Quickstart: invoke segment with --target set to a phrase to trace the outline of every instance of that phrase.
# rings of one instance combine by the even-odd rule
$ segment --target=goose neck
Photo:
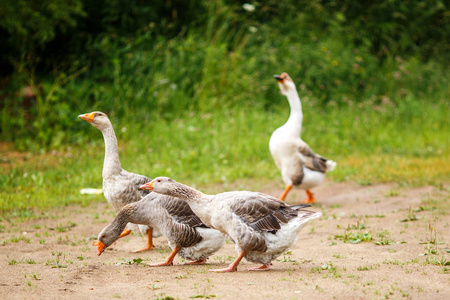
[[[287,96],[289,103],[291,112],[290,113],[290,119],[293,118],[299,119],[301,120],[303,116],[302,111],[302,106],[298,93],[295,91],[290,91]]]
[[[112,221],[111,225],[114,229],[114,232],[119,236],[123,231],[130,220],[132,218],[133,212],[132,208],[129,206],[125,206],[117,215],[113,222]]]
[[[119,158],[118,149],[118,145],[116,136],[114,130],[112,126],[105,128],[102,132],[104,138],[105,146],[105,155],[103,169],[103,177],[120,174],[121,170],[122,170]]]
[[[183,184],[179,183],[175,186],[175,187],[173,191],[173,196],[177,197],[188,202],[189,203],[193,202],[200,203],[204,201],[208,198],[207,195],[203,194],[203,193],[193,188]]]
[[[297,92],[296,91],[292,91],[288,93],[287,97],[289,102],[290,108],[290,114],[288,119],[286,123],[286,126],[294,130],[293,134],[296,136],[299,136],[301,132],[302,123],[303,119],[302,107],[300,99]]]

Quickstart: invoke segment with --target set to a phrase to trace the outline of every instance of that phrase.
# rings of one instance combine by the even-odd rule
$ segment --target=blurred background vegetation
[[[72,189],[101,183],[103,141],[98,131],[76,118],[78,114],[100,109],[109,115],[118,135],[123,168],[151,176],[170,175],[181,180],[191,178],[191,183],[222,183],[245,178],[281,180],[269,154],[267,145],[272,131],[284,123],[289,113],[287,101],[281,96],[272,75],[287,71],[297,85],[304,107],[304,139],[319,153],[338,161],[337,171],[330,174],[334,180],[354,180],[360,183],[395,181],[405,183],[438,184],[449,179],[449,109],[450,13],[447,2],[436,0],[327,1],[323,0],[248,1],[226,0],[213,1],[201,0],[112,0],[107,2],[95,0],[8,0],[0,2],[0,136],[2,141],[12,143],[16,150],[51,156],[31,163],[33,154],[23,166],[9,158],[4,158],[1,179],[3,209],[8,210],[20,201],[19,207],[40,206],[22,198],[26,193],[38,203],[48,203],[47,194],[55,183],[71,176]],[[39,198],[26,183],[34,173],[33,181],[47,188]],[[69,202],[78,200],[65,186],[53,191]]]

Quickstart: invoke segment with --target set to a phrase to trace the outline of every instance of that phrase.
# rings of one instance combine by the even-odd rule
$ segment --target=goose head
[[[153,191],[157,193],[173,196],[173,191],[176,191],[176,181],[170,178],[166,177],[158,177],[153,180],[147,183],[140,186],[139,188],[151,191]]]
[[[111,123],[108,117],[105,113],[97,111],[89,113],[78,115],[79,118],[88,122],[92,125],[100,130],[102,130],[106,128],[111,126]]]
[[[278,82],[279,87],[282,94],[286,96],[292,91],[296,91],[296,87],[293,81],[287,73],[283,73],[280,75],[274,75],[274,77]]]
[[[108,247],[116,241],[120,234],[121,233],[119,229],[117,228],[117,224],[113,222],[107,226],[99,233],[97,243],[97,254],[100,255],[105,251],[107,247]]]

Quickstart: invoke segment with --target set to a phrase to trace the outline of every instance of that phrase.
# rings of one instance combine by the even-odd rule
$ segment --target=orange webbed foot
[[[172,261],[170,262],[165,262],[152,264],[148,264],[148,266],[152,267],[167,266],[173,266],[173,262]]]
[[[137,253],[149,250],[152,250],[154,248],[153,245],[152,246],[148,246],[144,248],[132,251],[132,253]]]
[[[311,204],[315,203],[315,199],[314,195],[311,191],[307,190],[306,191],[307,197],[304,202],[301,203]]]
[[[222,269],[220,269],[208,270],[211,272],[221,273],[230,272],[235,272],[237,271],[237,267],[240,262],[245,255],[245,252],[240,252],[236,260],[232,263],[226,268]]]
[[[206,263],[206,259],[203,259],[199,260],[190,262],[186,262],[185,265],[202,265]]]
[[[252,271],[269,271],[270,269],[269,265],[265,264],[261,265],[260,267],[250,268],[247,270]]]
[[[236,267],[234,266],[229,266],[229,267],[221,269],[208,270],[211,272],[219,273],[232,272],[236,272],[237,270],[237,265]]]
[[[173,260],[175,256],[181,249],[180,247],[175,247],[173,250],[173,251],[169,257],[163,262],[161,263],[151,264],[147,265],[151,267],[166,266],[172,266],[173,264]]]
[[[152,237],[153,229],[148,229],[147,232],[147,246],[141,249],[135,250],[131,252],[136,253],[144,251],[151,250],[155,247],[154,246],[153,244]]]

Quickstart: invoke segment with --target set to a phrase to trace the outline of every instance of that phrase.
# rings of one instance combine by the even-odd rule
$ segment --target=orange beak
[[[97,245],[98,249],[98,256],[99,256],[105,251],[107,247],[100,241],[99,240]]]
[[[285,78],[284,74],[280,75],[274,75],[274,77],[278,82],[283,83],[285,79]]]
[[[91,112],[93,113],[82,114],[78,116],[80,118],[90,123],[92,122],[95,116],[95,112]]]
[[[153,189],[153,183],[154,181],[153,180],[149,182],[140,186],[139,188],[142,189],[152,191]]]
[[[285,80],[288,76],[289,75],[285,72],[284,72],[280,75],[274,75],[274,77],[279,83],[283,84]]]

